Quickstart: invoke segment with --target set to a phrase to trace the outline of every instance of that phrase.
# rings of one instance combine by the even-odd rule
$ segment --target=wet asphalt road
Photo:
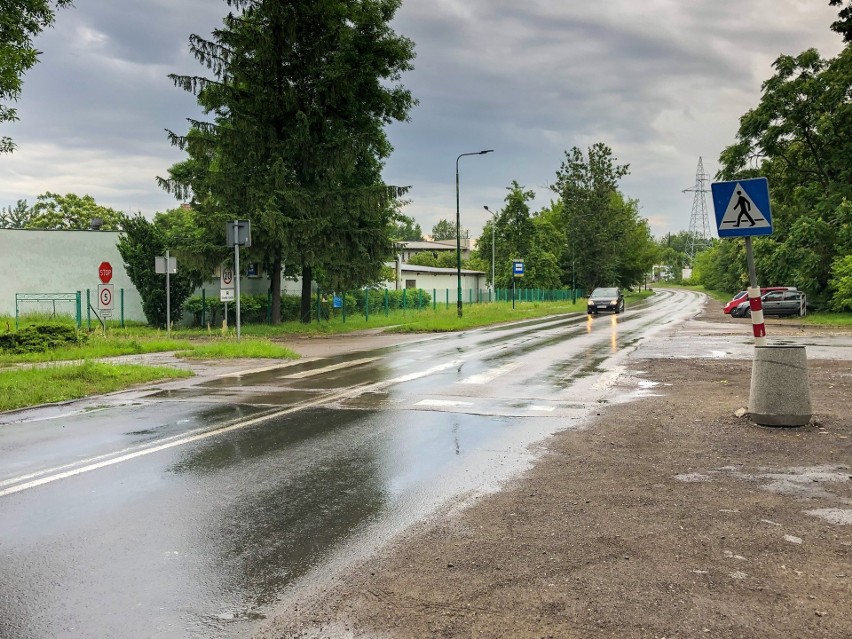
[[[702,305],[702,296],[688,291],[665,291],[617,316],[572,315],[425,339],[419,342],[332,358],[307,360],[224,376],[183,388],[151,389],[80,411],[32,411],[0,422],[0,636],[4,639],[59,637],[248,637],[284,596],[325,578],[454,499],[494,489],[533,460],[534,443],[559,430],[576,426],[601,402],[619,399],[612,387],[626,356],[640,348],[646,356],[665,352],[667,341]],[[718,339],[707,344],[710,352],[720,348]]]

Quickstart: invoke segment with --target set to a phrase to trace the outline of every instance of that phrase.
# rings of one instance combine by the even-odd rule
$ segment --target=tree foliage
[[[445,219],[442,219],[434,225],[431,232],[432,241],[456,240],[456,224]]]
[[[493,253],[494,257],[495,288],[512,288],[512,260],[523,259],[525,270],[522,286],[529,288],[555,289],[561,287],[561,276],[558,260],[562,245],[560,231],[549,220],[532,213],[528,204],[536,197],[534,192],[513,181],[504,200],[505,205],[485,226],[478,242],[475,256],[490,277]],[[492,252],[492,234],[494,241]]]
[[[829,0],[829,6],[842,6],[837,19],[831,26],[832,30],[842,35],[844,42],[852,42],[852,2],[848,2],[846,6],[842,7],[843,0]]]
[[[455,269],[457,266],[457,256],[455,251],[447,251],[425,252],[425,251],[413,255],[408,259],[408,264],[424,266]],[[471,268],[469,260],[462,260],[462,268]]]
[[[643,281],[645,273],[649,271],[657,255],[647,222],[639,217],[638,201],[624,197],[619,190],[619,180],[630,172],[628,165],[618,165],[611,149],[602,142],[588,147],[587,154],[577,147],[565,152],[565,158],[556,174],[556,181],[552,189],[560,197],[561,213],[559,223],[565,235],[566,245],[562,259],[565,283],[589,290],[599,286],[615,286],[630,287]]]
[[[28,205],[27,200],[18,200],[16,205],[4,207],[0,211],[0,228],[21,229],[28,228],[29,222],[32,215],[32,210]]]
[[[106,230],[120,230],[125,215],[114,209],[97,204],[93,197],[89,195],[80,196],[70,193],[63,196],[55,193],[47,192],[38,196],[35,205],[29,207],[26,200],[19,200],[14,207],[5,207],[0,214],[0,228],[18,228],[60,230],[86,230],[94,227]]]
[[[420,225],[416,223],[414,219],[404,215],[400,215],[398,221],[394,224],[392,236],[395,241],[423,241],[423,234]]]
[[[774,230],[771,236],[754,241],[755,263],[759,281],[771,285],[795,285],[808,293],[810,303],[822,308],[841,308],[847,305],[842,286],[835,285],[837,264],[843,269],[843,258],[852,252],[852,217],[849,203],[852,199],[852,106],[852,44],[848,44],[835,58],[826,60],[814,49],[808,49],[797,56],[781,55],[774,62],[775,75],[763,83],[760,103],[741,117],[736,142],[721,152],[719,177],[730,180],[763,175],[769,179]],[[731,241],[718,243],[714,248],[715,255],[706,258],[701,271],[703,283],[729,281],[728,291],[741,288],[748,280],[740,265],[725,260],[732,252],[722,248]],[[831,26],[848,41],[850,10],[848,5],[840,13],[841,20]],[[736,273],[739,279],[732,283],[725,270]]]
[[[202,223],[223,239],[226,220],[249,217],[253,226],[252,256],[271,267],[274,323],[280,319],[280,275],[284,261],[303,275],[302,319],[310,322],[310,285],[315,277],[324,288],[344,289],[364,284],[379,278],[384,260],[393,253],[393,224],[404,188],[390,187],[381,180],[383,161],[392,151],[383,126],[406,118],[415,101],[399,82],[402,72],[411,68],[413,43],[395,34],[389,25],[401,0],[296,0],[286,3],[270,0],[227,0],[238,12],[228,15],[209,41],[194,34],[190,40],[193,55],[214,74],[212,78],[172,75],[175,85],[195,94],[212,121],[192,121],[185,137],[169,133],[172,142],[190,156],[172,167],[161,185],[181,199],[190,197]]]
[[[204,280],[208,270],[194,265],[190,256],[195,252],[185,250],[192,241],[186,234],[193,215],[190,210],[180,208],[155,215],[153,221],[148,220],[140,214],[125,219],[122,233],[117,244],[126,272],[140,295],[145,316],[151,326],[165,328],[167,315],[165,275],[155,273],[155,256],[165,256],[167,248],[178,260],[178,271],[169,277],[171,314],[172,321],[177,322],[181,318],[183,303]]]
[[[80,196],[70,193],[64,196],[48,192],[39,196],[33,207],[29,224],[29,228],[82,230],[98,226],[104,230],[119,230],[125,217],[120,211],[97,204],[92,196],[88,195]]]
[[[690,246],[696,246],[696,256],[710,247],[704,245],[703,239],[699,234],[688,231],[681,231],[675,234],[669,233],[656,241],[657,247],[655,264],[663,268],[670,274],[668,279],[675,282],[682,282],[683,268],[692,265],[694,278],[694,257],[690,257]],[[660,276],[660,272],[654,274]]]
[[[55,10],[72,5],[72,0],[16,0],[0,2],[0,123],[18,121],[16,109],[7,105],[18,100],[22,89],[23,75],[38,62],[39,53],[33,46],[33,38],[43,30],[53,25],[55,20]],[[3,136],[0,139],[0,154],[13,152],[15,145],[9,137]]]

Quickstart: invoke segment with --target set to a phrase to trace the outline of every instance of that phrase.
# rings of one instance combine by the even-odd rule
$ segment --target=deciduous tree
[[[560,198],[562,216],[561,225],[566,237],[566,252],[563,261],[568,267],[565,277],[566,284],[574,284],[588,291],[598,286],[630,286],[640,283],[652,265],[655,255],[647,225],[638,215],[638,201],[624,198],[618,188],[619,180],[630,172],[628,165],[618,165],[610,147],[602,143],[597,143],[589,147],[586,154],[576,146],[565,153],[565,159],[556,174],[556,182],[552,188]]]
[[[761,175],[768,177],[772,200],[773,234],[754,243],[758,279],[763,283],[799,286],[808,293],[810,303],[818,307],[838,307],[832,297],[839,289],[830,285],[837,258],[852,254],[852,223],[846,203],[852,200],[852,130],[852,43],[848,43],[836,58],[824,60],[815,49],[808,49],[797,56],[781,55],[774,62],[775,74],[765,82],[759,104],[741,117],[736,141],[721,153],[719,178],[732,180]],[[840,20],[831,26],[849,41],[848,27],[852,6],[847,6],[840,12]]]
[[[432,241],[456,240],[456,224],[445,219],[442,219],[434,225],[431,232]]]
[[[164,256],[167,248],[178,259],[178,272],[170,277],[170,300],[172,321],[178,322],[182,314],[183,303],[202,282],[209,271],[193,264],[192,259],[187,259],[187,252],[181,247],[187,247],[187,222],[192,212],[182,209],[175,209],[162,213],[158,213],[151,222],[140,214],[125,219],[117,246],[129,278],[140,295],[144,314],[150,325],[165,329],[167,317],[165,275],[155,273],[155,256]]]
[[[416,223],[414,219],[407,216],[401,215],[399,220],[395,223],[393,231],[393,238],[398,241],[419,241],[423,240],[423,234],[420,225]]]
[[[81,230],[97,227],[106,230],[119,230],[125,217],[120,211],[97,204],[93,197],[89,195],[80,196],[70,193],[63,196],[55,193],[48,192],[39,196],[32,208],[31,215],[28,225],[29,228]]]

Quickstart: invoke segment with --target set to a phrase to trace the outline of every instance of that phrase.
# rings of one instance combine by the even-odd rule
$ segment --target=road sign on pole
[[[233,290],[235,286],[234,279],[234,275],[233,271],[230,267],[224,266],[221,268],[220,285],[220,289],[229,289]]]
[[[762,305],[752,247],[752,236],[770,235],[773,231],[769,196],[768,181],[765,177],[742,180],[713,183],[711,187],[719,237],[744,237],[749,281],[748,293],[751,311],[753,333],[756,345],[761,346],[766,342],[765,324],[763,320]]]
[[[177,274],[177,263],[175,257],[171,257],[167,249],[164,256],[155,256],[155,272],[159,274],[166,274],[166,312],[167,334],[170,338],[171,332],[171,313],[170,290],[170,274]]]
[[[251,247],[251,229],[249,220],[235,220],[226,224],[226,241],[228,247],[242,246],[247,247]]]
[[[100,279],[103,284],[108,284],[112,277],[113,272],[111,264],[107,261],[103,261],[99,266],[98,270],[98,274]]]
[[[240,280],[240,256],[239,251],[241,246],[246,247],[251,247],[251,241],[250,220],[234,220],[226,223],[226,237],[227,247],[234,247],[234,268],[236,315],[236,335],[238,343],[241,337]]]
[[[111,311],[114,307],[114,287],[110,284],[102,284],[98,286],[98,308],[102,311]]]
[[[719,237],[746,237],[768,235],[773,232],[768,185],[768,180],[762,177],[743,180],[712,183],[711,188]]]
[[[169,257],[168,264],[165,256],[155,256],[155,273],[160,274],[177,274],[177,265],[176,258],[172,256]]]
[[[524,260],[520,259],[515,259],[517,260],[513,260],[513,266],[512,271],[514,277],[524,277]]]

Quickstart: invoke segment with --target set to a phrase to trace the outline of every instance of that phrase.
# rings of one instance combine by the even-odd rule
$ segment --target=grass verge
[[[804,323],[823,326],[852,327],[852,313],[813,313],[799,319]]]
[[[300,357],[296,352],[268,340],[256,339],[244,339],[239,342],[227,339],[193,344],[190,349],[176,352],[176,356],[188,359],[223,359],[246,358],[295,359]]]
[[[113,365],[87,361],[81,364],[9,369],[0,371],[0,411],[76,399],[96,394],[103,394],[135,385],[165,379],[189,377],[193,374],[188,371],[169,368],[137,365]]]
[[[104,337],[99,334],[93,333],[86,344],[78,346],[59,348],[42,352],[15,354],[0,353],[0,363],[30,363],[86,359],[96,359],[108,357],[169,351],[192,348],[191,342],[185,340],[173,340],[153,338],[135,337],[131,338],[110,336]]]

